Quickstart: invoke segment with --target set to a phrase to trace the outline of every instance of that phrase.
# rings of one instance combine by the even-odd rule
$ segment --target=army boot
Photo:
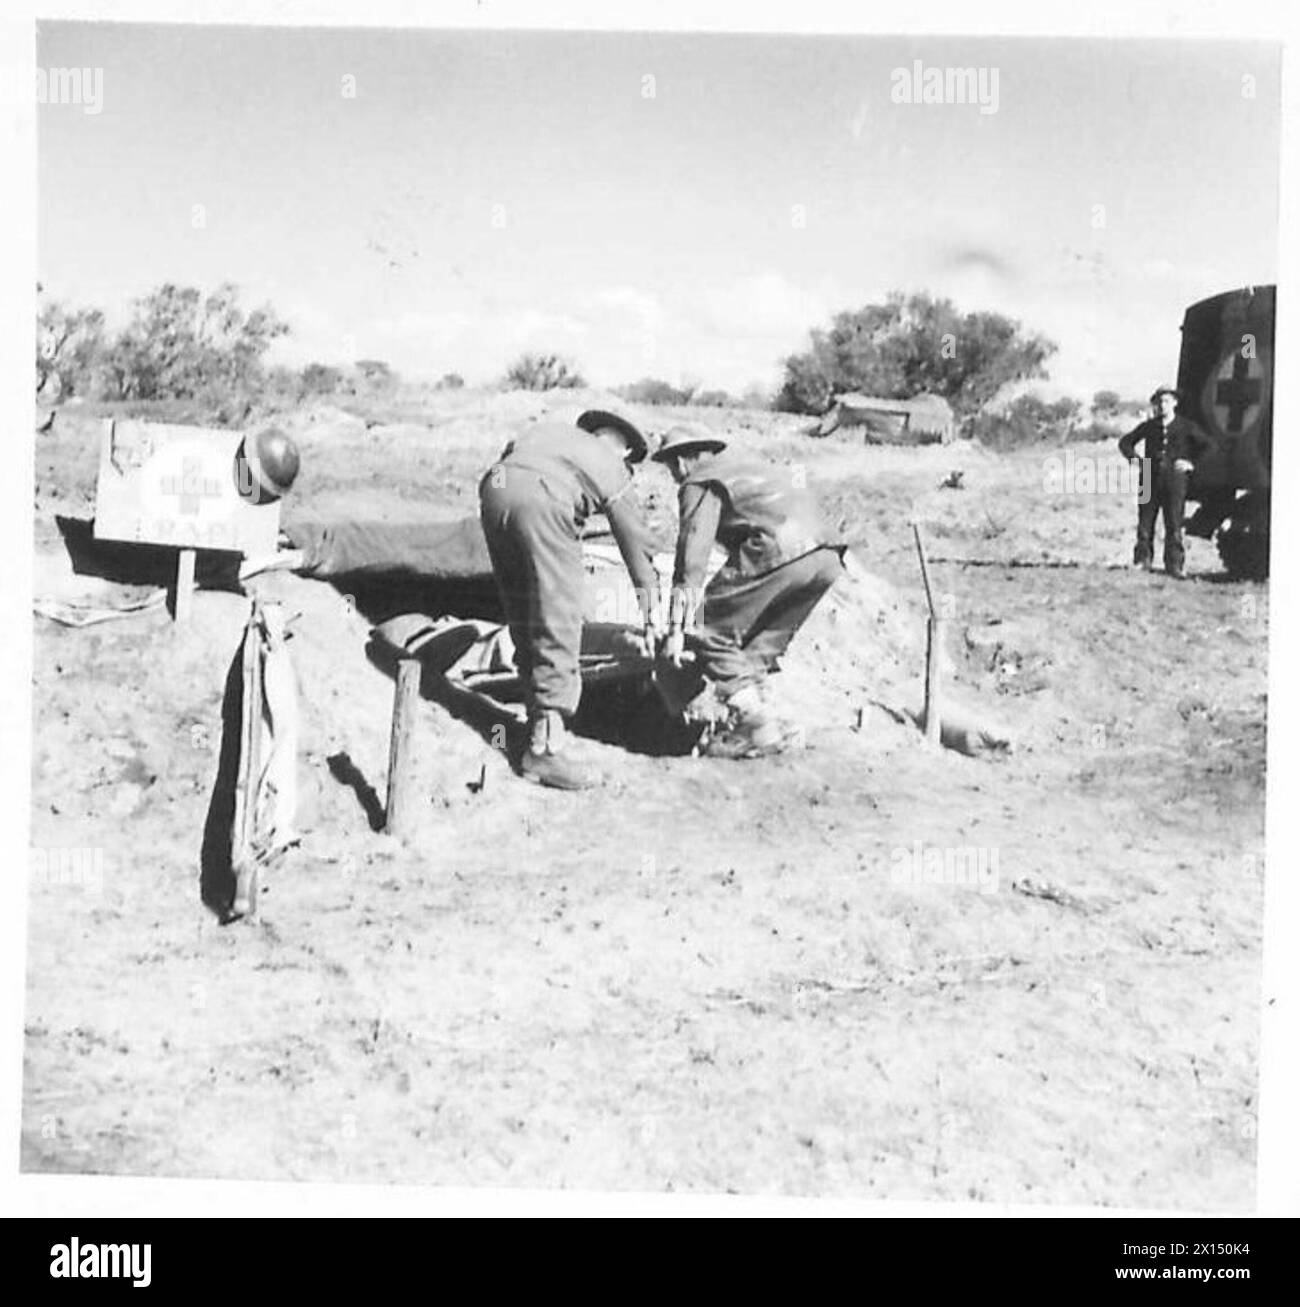
[[[539,710],[530,715],[528,745],[521,759],[520,772],[525,778],[548,787],[567,790],[579,790],[593,787],[597,782],[597,775],[581,763],[567,756],[565,748],[568,738],[561,714],[551,710]]]

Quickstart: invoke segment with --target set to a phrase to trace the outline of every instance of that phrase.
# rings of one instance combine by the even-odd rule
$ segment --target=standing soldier
[[[832,542],[810,493],[797,474],[728,451],[727,442],[696,426],[670,429],[654,458],[666,465],[679,488],[680,526],[664,653],[678,667],[688,641],[695,654],[697,668],[713,684],[728,713],[725,728],[711,739],[703,752],[714,757],[751,758],[784,750],[798,739],[798,729],[777,719],[763,699],[762,685],[816,605],[843,572],[843,546]],[[707,585],[703,584],[715,540],[726,552],[726,560]]]
[[[655,647],[658,586],[648,532],[639,506],[631,493],[631,467],[645,459],[648,443],[634,425],[616,414],[589,409],[572,425],[556,421],[541,423],[513,440],[479,483],[481,522],[516,652],[516,663],[525,687],[529,735],[520,770],[527,779],[560,789],[583,789],[596,782],[590,771],[565,754],[566,722],[576,712],[581,694],[580,648],[583,625],[584,573],[579,533],[591,514],[605,514],[635,587],[650,647]]]
[[[1157,512],[1163,516],[1165,572],[1173,579],[1184,580],[1183,518],[1189,476],[1194,470],[1196,461],[1212,448],[1212,441],[1195,423],[1174,413],[1182,395],[1175,389],[1167,386],[1158,388],[1150,398],[1154,415],[1119,440],[1120,452],[1131,461],[1137,461],[1136,444],[1143,442],[1141,491],[1139,498],[1137,537],[1133,559],[1134,565],[1150,570],[1153,564],[1153,540]]]

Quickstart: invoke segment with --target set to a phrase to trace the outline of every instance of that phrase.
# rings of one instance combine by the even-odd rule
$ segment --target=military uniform
[[[658,599],[652,547],[639,505],[630,493],[631,475],[625,463],[611,450],[578,427],[550,421],[528,430],[507,446],[497,463],[484,476],[479,486],[481,522],[515,648],[530,715],[551,710],[570,717],[577,709],[581,693],[579,660],[583,620],[584,576],[580,542],[581,529],[592,514],[605,514],[646,613],[653,611]]]
[[[843,545],[831,543],[811,493],[790,472],[725,451],[699,461],[679,487],[680,528],[674,575],[674,601],[695,609],[695,633],[687,639],[695,652],[697,666],[726,700],[774,670],[797,631],[843,571]],[[727,551],[726,561],[700,593],[714,541]]]
[[[1157,416],[1146,420],[1119,440],[1120,452],[1129,460],[1137,459],[1136,446],[1142,444],[1144,465],[1143,488],[1147,493],[1139,504],[1137,534],[1134,558],[1136,564],[1150,566],[1153,557],[1156,514],[1162,515],[1164,530],[1164,566],[1170,573],[1181,574],[1184,565],[1183,522],[1189,474],[1175,465],[1180,461],[1194,463],[1212,448],[1212,441],[1193,421],[1175,415],[1166,428]]]

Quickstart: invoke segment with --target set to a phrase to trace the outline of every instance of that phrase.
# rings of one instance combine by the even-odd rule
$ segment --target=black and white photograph
[[[14,502],[30,505],[31,599],[13,614],[31,664],[8,681],[31,748],[11,750],[28,799],[7,815],[24,847],[17,1166],[25,1181],[51,1176],[584,1194],[850,1203],[853,1209],[1258,1214],[1270,1106],[1260,1081],[1272,1020],[1294,1041],[1295,1005],[1266,972],[1265,903],[1295,864],[1264,824],[1293,801],[1270,774],[1270,666],[1271,596],[1294,569],[1294,493],[1274,492],[1274,398],[1288,377],[1281,233],[1284,42],[1257,29],[1034,32],[971,30],[801,29],[798,11],[726,25],[519,18],[467,3],[312,22],[310,13],[38,16],[35,26],[35,278],[23,273],[25,405],[12,422]]]

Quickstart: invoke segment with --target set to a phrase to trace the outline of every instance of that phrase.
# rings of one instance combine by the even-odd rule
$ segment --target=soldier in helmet
[[[511,442],[480,482],[480,517],[525,687],[530,732],[520,768],[525,778],[555,788],[580,789],[595,784],[596,777],[566,751],[566,722],[577,709],[581,692],[579,661],[583,619],[584,574],[579,533],[590,515],[605,515],[637,593],[651,649],[657,637],[658,580],[653,565],[653,548],[641,509],[631,492],[632,469],[648,452],[646,439],[632,423],[613,413],[589,409],[572,425],[561,422],[540,423]]]
[[[709,756],[754,757],[787,749],[798,737],[798,728],[780,721],[764,698],[763,684],[808,616],[843,572],[843,548],[825,528],[812,495],[797,474],[730,451],[726,441],[693,424],[670,429],[653,458],[666,466],[679,488],[680,524],[664,654],[677,666],[689,642],[698,667],[727,708],[727,724],[704,748]],[[726,561],[704,586],[709,557],[716,541],[726,552]]]
[[[1182,395],[1175,389],[1164,385],[1151,395],[1153,415],[1119,440],[1119,449],[1126,459],[1137,462],[1136,444],[1143,443],[1142,492],[1139,496],[1137,539],[1133,556],[1134,566],[1152,569],[1155,522],[1158,512],[1163,516],[1165,572],[1173,579],[1184,580],[1183,518],[1189,478],[1197,461],[1212,448],[1212,441],[1193,421],[1175,414]]]

